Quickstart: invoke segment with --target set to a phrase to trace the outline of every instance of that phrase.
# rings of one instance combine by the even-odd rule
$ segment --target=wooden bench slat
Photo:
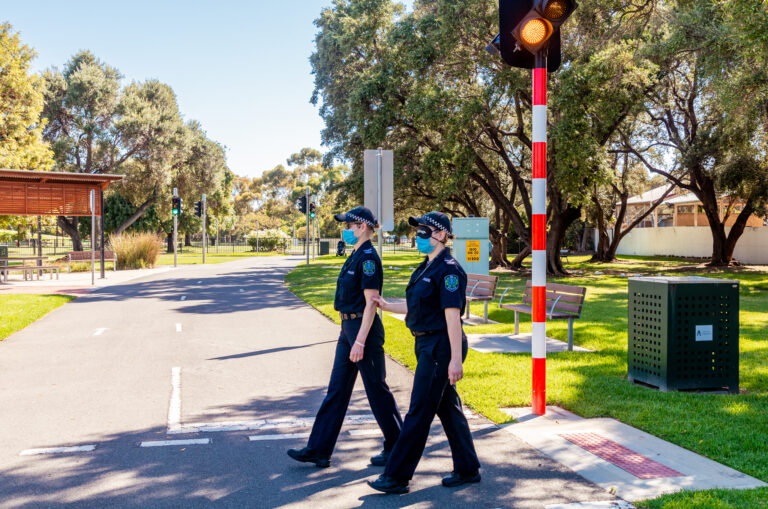
[[[498,280],[497,276],[484,275],[476,274],[467,274],[468,281],[475,281],[479,280],[480,281],[493,282],[495,285]]]
[[[560,302],[564,302],[579,303],[583,301],[583,295],[579,295],[570,293],[565,293],[550,291],[546,291],[546,299],[553,301],[559,299]],[[526,292],[523,297],[531,298],[533,292]]]

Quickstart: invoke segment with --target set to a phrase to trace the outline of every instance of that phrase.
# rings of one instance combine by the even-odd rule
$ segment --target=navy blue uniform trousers
[[[462,474],[471,474],[477,472],[480,466],[459,396],[454,386],[449,384],[448,369],[451,357],[450,344],[447,332],[434,335],[416,337],[415,351],[417,358],[417,365],[409,409],[406,415],[400,437],[391,453],[384,474],[400,481],[408,481],[412,478],[425,447],[432,421],[436,414],[440,419],[450,446],[455,472]],[[467,356],[467,341],[462,339],[462,360]]]
[[[402,425],[402,419],[393,396],[385,380],[386,376],[384,348],[384,330],[380,318],[376,315],[366,340],[363,359],[355,364],[349,360],[350,351],[362,323],[362,319],[342,321],[342,329],[337,345],[328,391],[316,417],[308,442],[310,450],[320,455],[329,457],[332,453],[344,420],[358,372],[360,372],[372,412],[384,436],[384,449],[388,451],[392,449],[399,436]]]

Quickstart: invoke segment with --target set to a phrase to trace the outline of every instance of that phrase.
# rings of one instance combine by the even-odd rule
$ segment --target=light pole
[[[531,226],[532,262],[532,412],[537,415],[544,415],[546,411],[546,306],[547,302],[546,279],[547,260],[546,209],[547,171],[547,71],[554,71],[560,66],[560,27],[576,8],[574,0],[499,0],[500,34],[485,48],[491,53],[500,54],[505,62],[512,66],[532,69],[533,100],[532,105],[532,188],[531,192],[532,208]],[[553,57],[548,66],[548,53]]]

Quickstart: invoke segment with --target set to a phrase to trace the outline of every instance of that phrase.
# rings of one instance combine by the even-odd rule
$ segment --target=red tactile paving
[[[685,475],[621,445],[594,433],[566,433],[559,436],[610,463],[641,479],[648,479],[681,476]]]

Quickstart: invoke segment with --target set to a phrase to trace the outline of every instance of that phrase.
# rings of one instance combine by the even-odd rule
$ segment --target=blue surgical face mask
[[[428,254],[433,251],[435,246],[430,244],[431,238],[426,238],[416,237],[415,242],[416,242],[416,246],[419,251],[424,254]]]
[[[346,229],[342,231],[342,237],[344,241],[346,244],[354,246],[357,242],[358,239],[355,235],[355,231],[352,229]]]

